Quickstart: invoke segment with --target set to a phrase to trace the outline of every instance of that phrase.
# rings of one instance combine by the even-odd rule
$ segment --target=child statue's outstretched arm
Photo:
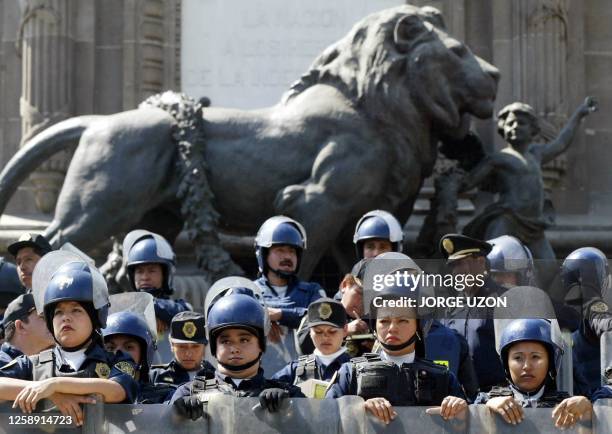
[[[573,139],[581,120],[590,113],[597,110],[597,105],[595,101],[592,97],[587,97],[583,103],[579,106],[570,118],[568,122],[563,128],[557,138],[551,142],[537,147],[536,152],[540,154],[541,165],[550,161],[567,150]]]

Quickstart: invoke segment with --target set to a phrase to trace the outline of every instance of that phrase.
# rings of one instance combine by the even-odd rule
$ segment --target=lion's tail
[[[46,129],[29,140],[9,161],[0,174],[0,215],[3,214],[8,202],[18,187],[29,175],[34,170],[53,155],[72,146],[76,146],[83,132],[98,116],[81,116],[62,121]]]

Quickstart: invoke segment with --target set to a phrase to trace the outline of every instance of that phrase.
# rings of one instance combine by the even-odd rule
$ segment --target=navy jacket
[[[7,342],[3,342],[0,348],[0,366],[4,365],[10,362],[14,359],[24,354],[18,349],[9,343]]]
[[[188,371],[183,368],[176,360],[172,360],[169,364],[162,366],[156,365],[151,369],[149,374],[150,382],[154,384],[159,383],[163,383],[172,384],[178,386],[191,380]],[[203,359],[201,368],[196,375],[205,376],[207,371],[211,376],[216,369],[207,361]]]
[[[107,379],[114,381],[121,385],[125,391],[126,395],[125,403],[133,403],[137,397],[138,391],[138,386],[136,381],[133,376],[136,371],[136,366],[131,357],[127,354],[120,351],[114,354],[106,351],[100,344],[93,344],[86,350],[85,354],[86,358],[82,364],[81,369],[89,368],[91,364],[102,364],[109,368],[109,374]],[[28,356],[22,355],[6,365],[0,368],[0,377],[7,377],[25,380],[29,381],[33,381],[33,365],[32,361]],[[66,373],[75,372],[71,367],[64,363],[58,370]],[[61,356],[57,347],[53,349],[56,362],[61,360]]]
[[[254,281],[262,290],[267,307],[280,308],[282,312],[282,316],[278,323],[296,330],[299,327],[301,319],[307,312],[308,306],[313,302],[322,297],[325,293],[322,287],[318,283],[301,281],[296,278],[290,280],[285,296],[281,298],[272,287],[266,278],[263,276]]]

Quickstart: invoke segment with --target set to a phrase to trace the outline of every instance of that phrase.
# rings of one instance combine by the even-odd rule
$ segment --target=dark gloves
[[[275,412],[279,410],[282,404],[283,400],[289,397],[289,393],[285,390],[280,388],[270,388],[262,391],[259,396],[260,405],[264,408],[271,412]]]
[[[206,417],[207,415],[204,411],[203,403],[198,399],[194,396],[188,396],[177,399],[174,403],[177,413],[183,416],[191,419],[195,421],[196,420],[201,417]]]

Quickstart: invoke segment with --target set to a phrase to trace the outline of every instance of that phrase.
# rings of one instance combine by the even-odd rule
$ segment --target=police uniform
[[[186,343],[207,344],[205,328],[205,320],[203,315],[199,313],[191,311],[186,311],[179,313],[172,318],[170,330],[170,337],[173,342],[180,343]],[[195,374],[204,377],[211,377],[215,369],[208,361],[202,360],[200,369],[191,376],[187,370],[176,360],[172,360],[170,363],[162,365],[153,365],[150,374],[150,379],[151,383],[163,383],[178,386],[191,380]]]
[[[299,327],[301,319],[306,313],[309,305],[323,296],[326,293],[318,283],[301,281],[296,277],[291,278],[288,283],[286,292],[284,297],[280,297],[264,275],[254,281],[262,291],[264,295],[264,299],[267,307],[278,308],[282,311],[282,316],[278,323],[289,328],[294,329]]]
[[[4,260],[4,258],[0,257],[0,309],[6,309],[11,302],[17,297],[25,292],[25,289],[20,282],[17,269],[13,264]],[[0,313],[0,320],[2,320],[4,314]]]
[[[42,257],[53,250],[53,249],[45,237],[39,234],[31,233],[23,233],[17,241],[9,245],[7,249],[13,257],[17,258],[19,250],[28,247],[32,248],[38,256]],[[25,292],[31,292],[31,288],[26,288]]]
[[[312,379],[330,381],[333,376],[340,368],[343,363],[350,361],[351,357],[346,351],[345,347],[341,347],[340,352],[337,357],[326,363],[317,350],[312,354],[304,355],[293,361],[272,376],[272,379],[284,381],[284,382],[297,385]],[[326,298],[322,298],[312,303],[308,308],[307,321],[310,328],[320,325],[328,325],[342,330],[346,323],[346,313],[342,304],[332,299]]]
[[[9,325],[19,319],[22,320],[28,316],[36,308],[32,294],[22,294],[10,302],[5,311],[1,326],[2,335],[4,338],[4,332]],[[23,354],[23,352],[8,342],[4,342],[0,348],[0,366],[10,362],[15,358]]]
[[[391,361],[385,360],[378,354],[368,353],[361,357],[352,359],[349,363],[345,363],[338,372],[334,382],[329,388],[326,394],[326,398],[337,398],[348,395],[358,395],[365,400],[377,397],[384,397],[394,406],[440,405],[444,397],[451,395],[464,398],[463,392],[454,374],[450,372],[447,368],[415,355],[413,363],[405,363],[400,367]]]
[[[173,395],[170,402],[172,405],[177,400],[183,397],[202,394],[209,395],[220,393],[237,397],[257,397],[263,390],[271,388],[278,388],[286,390],[290,397],[305,397],[299,388],[283,381],[266,379],[262,369],[259,369],[257,375],[251,378],[242,379],[237,386],[230,376],[224,375],[217,371],[214,372],[214,376],[211,378],[196,376],[193,381],[187,383],[180,386]]]
[[[488,392],[493,386],[505,384],[504,372],[495,348],[495,334],[492,308],[466,307],[453,309],[447,312],[448,317],[441,321],[443,325],[455,330],[466,339],[478,380],[480,390]],[[475,255],[487,256],[493,246],[488,243],[465,236],[456,234],[448,234],[441,238],[440,249],[447,259],[447,264]],[[494,297],[500,295],[506,290],[491,279],[488,275],[484,280],[484,285],[478,289],[478,297]]]
[[[96,378],[109,379],[120,384],[125,391],[126,395],[125,403],[132,403],[136,399],[138,388],[134,378],[136,366],[130,356],[121,352],[115,354],[107,352],[99,343],[92,343],[85,352],[85,359],[77,371],[71,368],[62,356],[61,352],[58,347],[46,350],[36,355],[28,356],[23,355],[4,366],[0,370],[0,377],[6,377],[32,381],[38,381],[56,377]]]
[[[561,361],[562,350],[559,343],[555,342],[552,336],[551,325],[550,321],[542,319],[518,319],[513,321],[505,327],[500,338],[500,353],[499,358],[502,362],[507,385],[491,387],[491,391],[480,393],[474,403],[479,404],[486,404],[490,398],[512,396],[523,408],[552,408],[570,396],[568,393],[556,390],[556,377]],[[532,342],[537,342],[543,345],[547,350],[549,357],[548,371],[542,385],[535,391],[529,392],[521,391],[513,384],[508,362],[510,349],[514,344],[525,341]]]

